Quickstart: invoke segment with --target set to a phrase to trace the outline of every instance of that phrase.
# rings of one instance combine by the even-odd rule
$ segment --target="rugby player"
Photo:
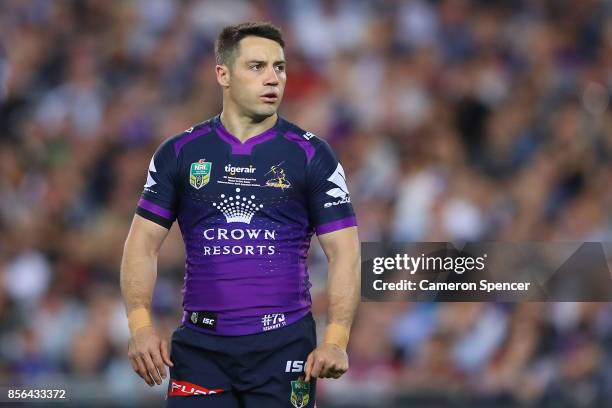
[[[216,78],[223,91],[222,113],[162,142],[150,162],[146,183],[125,244],[121,268],[121,284],[131,335],[127,354],[135,372],[149,385],[161,384],[169,366],[168,407],[314,407],[316,378],[338,378],[348,370],[347,343],[360,292],[360,260],[357,224],[341,164],[325,141],[277,115],[287,78],[283,39],[280,30],[269,23],[246,23],[224,28],[216,42]],[[170,351],[152,323],[151,306],[158,252],[174,220],[178,221],[186,251],[182,323],[172,334]],[[306,262],[312,234],[316,233],[328,261],[328,314],[323,341],[317,347]]]

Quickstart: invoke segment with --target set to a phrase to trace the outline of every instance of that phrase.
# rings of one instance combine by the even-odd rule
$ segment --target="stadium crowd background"
[[[125,354],[129,334],[117,280],[122,249],[153,151],[162,140],[220,112],[220,93],[214,77],[213,41],[222,26],[248,20],[269,20],[282,28],[287,42],[288,82],[281,114],[329,141],[337,151],[346,171],[363,241],[535,240],[612,241],[612,119],[608,95],[612,82],[612,2],[594,0],[416,1],[172,1],[168,0],[90,1],[4,0],[0,8],[0,385],[64,385],[78,401],[113,401],[114,406],[160,401],[166,387],[149,388],[133,373]],[[478,406],[520,403],[535,406],[604,406],[612,401],[612,306],[606,303],[450,303],[446,304],[368,303],[361,305],[350,343],[351,371],[339,381],[320,381],[320,406],[401,406],[405,403]],[[179,323],[184,249],[175,225],[161,252],[154,306],[160,329],[168,335]],[[325,257],[316,248],[311,255],[314,313],[320,324],[325,320]]]

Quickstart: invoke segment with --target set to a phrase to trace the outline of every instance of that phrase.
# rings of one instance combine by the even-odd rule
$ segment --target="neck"
[[[227,131],[243,142],[254,136],[260,134],[273,127],[277,120],[278,115],[275,112],[273,115],[260,120],[244,115],[240,114],[234,110],[228,109],[225,106],[220,116],[221,122]]]

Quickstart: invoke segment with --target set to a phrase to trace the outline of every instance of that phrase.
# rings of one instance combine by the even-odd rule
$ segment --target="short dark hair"
[[[235,58],[235,52],[241,40],[248,36],[254,36],[266,38],[277,42],[283,49],[285,45],[280,29],[268,22],[247,22],[239,24],[225,27],[220,33],[215,45],[215,51],[216,63],[220,65],[232,65]]]

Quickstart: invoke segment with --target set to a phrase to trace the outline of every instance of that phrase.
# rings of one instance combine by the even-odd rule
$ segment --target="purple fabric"
[[[219,126],[216,128],[221,139],[230,144],[232,150],[232,154],[243,155],[250,155],[254,146],[269,140],[273,138],[276,134],[276,129],[273,127],[260,134],[254,136],[248,139],[243,143],[237,138],[226,130],[222,123],[219,120]]]
[[[243,316],[240,311],[226,312],[218,318],[216,331],[212,331],[201,328],[191,323],[188,311],[184,311],[181,323],[196,331],[211,335],[230,336],[242,336],[262,332],[261,327],[261,317],[267,312],[264,310],[258,310],[259,315],[251,316]],[[286,325],[282,326],[283,327],[290,325],[298,321],[307,315],[310,311],[310,304],[294,311],[284,312],[285,320]]]
[[[208,126],[206,126],[182,137],[175,141],[174,146],[176,157],[178,157],[181,150],[184,145],[193,140],[210,132],[211,128]]]
[[[297,143],[304,151],[306,155],[308,164],[313,157],[315,153],[315,149],[311,143],[310,143],[302,137],[293,132],[288,132],[283,136],[287,139]]]
[[[320,225],[315,228],[317,235],[319,235],[331,232],[345,228],[355,226],[357,226],[357,222],[355,216],[344,218],[334,221]]]
[[[305,287],[303,292],[304,294],[300,301],[300,304],[309,310],[312,303],[310,295],[310,287],[312,286],[310,282],[307,264],[308,251],[309,251],[312,234],[312,232],[309,232],[302,243],[300,251],[300,256],[302,261],[300,263],[300,280]]]
[[[201,330],[216,335],[245,335],[266,331],[262,320],[266,314],[283,314],[287,325],[298,320],[310,311],[311,300],[308,290],[310,286],[306,265],[308,247],[310,243],[310,230],[307,209],[303,203],[293,200],[280,207],[265,206],[259,209],[250,222],[227,222],[226,216],[208,202],[187,200],[182,203],[178,219],[185,245],[186,258],[185,283],[183,287],[183,308],[187,311],[211,311],[218,314],[217,331]],[[254,202],[260,203],[260,195],[256,192]],[[237,231],[243,231],[244,235],[232,235]],[[245,251],[247,247],[251,248],[250,254]],[[213,253],[217,247],[221,253]],[[220,230],[225,232],[221,235],[217,234]]]
[[[138,201],[138,206],[146,210],[164,218],[171,220],[173,217],[172,212],[142,198]]]

